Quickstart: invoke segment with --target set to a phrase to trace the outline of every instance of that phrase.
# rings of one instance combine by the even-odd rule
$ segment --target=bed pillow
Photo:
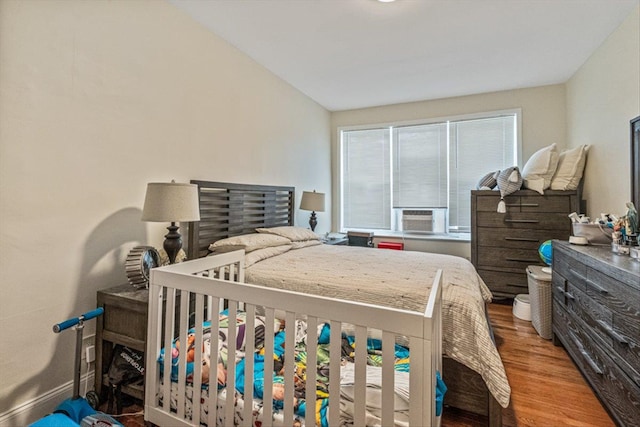
[[[290,241],[289,244],[265,248],[256,250],[246,254],[245,257],[245,268],[249,267],[256,263],[265,259],[279,255],[287,252],[292,249],[292,245]]]
[[[583,175],[586,162],[587,154],[589,147],[588,145],[582,145],[575,148],[567,150],[560,154],[557,169],[552,179],[550,188],[553,190],[576,190]]]
[[[236,236],[219,240],[209,246],[209,250],[216,253],[225,252],[232,250],[244,249],[247,254],[256,250],[265,248],[291,244],[290,240],[280,236],[271,234],[263,234],[253,233],[244,235]]]
[[[551,183],[552,178],[557,169],[559,156],[555,142],[549,146],[543,148],[534,153],[527,162],[522,171],[523,187],[534,190],[541,194],[544,194],[544,190],[549,188]]]
[[[319,236],[312,231],[308,229],[300,227],[294,226],[279,226],[281,227],[264,228],[260,228],[256,229],[257,232],[263,234],[277,235],[288,239],[293,242],[311,240],[319,240]]]
[[[307,240],[303,241],[298,241],[292,242],[292,249],[298,249],[307,247],[312,246],[320,245],[323,243],[319,240]]]

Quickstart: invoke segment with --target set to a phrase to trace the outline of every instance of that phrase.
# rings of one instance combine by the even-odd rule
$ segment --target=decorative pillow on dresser
[[[481,178],[477,185],[477,190],[490,190],[494,189],[497,185],[497,179],[500,174],[500,170],[496,170],[498,171],[491,172],[487,174]]]
[[[522,170],[523,184],[524,188],[532,189],[543,195],[545,190],[549,188],[553,177],[558,165],[559,156],[555,142],[549,146],[543,148],[534,153],[527,162]]]
[[[550,187],[553,190],[576,190],[583,175],[589,146],[587,145],[582,145],[575,148],[567,150],[560,154],[557,169],[552,179]]]

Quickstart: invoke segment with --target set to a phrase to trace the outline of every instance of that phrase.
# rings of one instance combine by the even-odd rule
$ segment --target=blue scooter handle
[[[105,310],[101,307],[97,308],[84,314],[78,317],[69,319],[60,323],[53,325],[53,332],[57,333],[61,332],[71,327],[76,325],[82,321],[90,320],[103,314]]]

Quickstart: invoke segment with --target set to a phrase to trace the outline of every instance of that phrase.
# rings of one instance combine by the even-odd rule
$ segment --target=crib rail
[[[252,356],[255,350],[255,324],[265,319],[264,355],[271,355],[275,351],[274,334],[269,332],[276,318],[284,320],[285,337],[284,370],[284,397],[282,401],[283,425],[293,426],[295,404],[294,361],[296,319],[304,319],[307,326],[307,365],[305,389],[307,400],[304,422],[308,426],[316,425],[315,398],[316,394],[318,325],[330,324],[328,425],[340,425],[340,394],[351,402],[354,425],[366,425],[372,406],[382,425],[394,425],[394,417],[406,417],[405,422],[411,425],[439,425],[439,417],[435,417],[435,370],[442,370],[441,323],[440,307],[442,275],[439,271],[433,283],[425,313],[418,313],[257,286],[244,283],[244,251],[237,251],[156,269],[151,271],[145,394],[145,420],[158,425],[192,426],[207,425],[252,425],[253,407],[254,374],[258,368],[252,357],[246,357],[243,366],[245,375],[243,384],[236,384],[236,365],[233,361],[237,350],[229,346],[225,388],[216,388],[216,363],[218,354],[219,310],[223,307],[227,309],[228,318],[227,341],[234,344],[244,332],[244,353]],[[161,369],[157,361],[162,349],[172,349],[173,338],[178,338],[181,344],[188,342],[188,331],[193,326],[194,349],[201,349],[206,337],[201,326],[205,320],[211,322],[210,366],[203,365],[202,351],[194,351],[192,384],[186,378],[187,364],[186,357],[179,357],[177,382],[167,381],[172,368],[170,350]],[[394,395],[396,376],[394,369],[394,348],[399,336],[409,342],[411,354],[408,412],[396,405]],[[367,382],[372,383],[367,371],[367,347],[361,344],[372,335],[382,340],[379,407],[368,396]],[[348,329],[355,337],[355,363],[352,386],[341,385],[341,363],[341,332]],[[273,405],[265,403],[274,400],[273,368],[274,358],[264,357],[264,385],[262,425],[272,425]],[[235,394],[230,390],[244,389],[242,410],[236,407]],[[246,318],[244,330],[240,331],[236,324],[241,313]],[[200,402],[208,396],[208,413],[202,410]],[[227,402],[218,409],[216,403],[220,395]],[[208,370],[209,386],[203,387],[203,373],[206,380]],[[192,402],[187,404],[189,389],[193,392]]]

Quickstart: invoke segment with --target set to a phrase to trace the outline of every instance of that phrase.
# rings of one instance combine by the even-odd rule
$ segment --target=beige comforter
[[[247,268],[245,272],[245,282],[342,299],[346,299],[420,312],[424,312],[430,288],[438,269],[443,269],[443,348],[445,354],[480,374],[486,383],[489,390],[503,408],[509,406],[510,388],[501,359],[491,337],[485,317],[485,302],[491,300],[491,293],[477,273],[471,263],[463,258],[446,255],[409,251],[375,250],[367,248],[325,245],[318,245],[300,249],[295,249],[259,262]]]

